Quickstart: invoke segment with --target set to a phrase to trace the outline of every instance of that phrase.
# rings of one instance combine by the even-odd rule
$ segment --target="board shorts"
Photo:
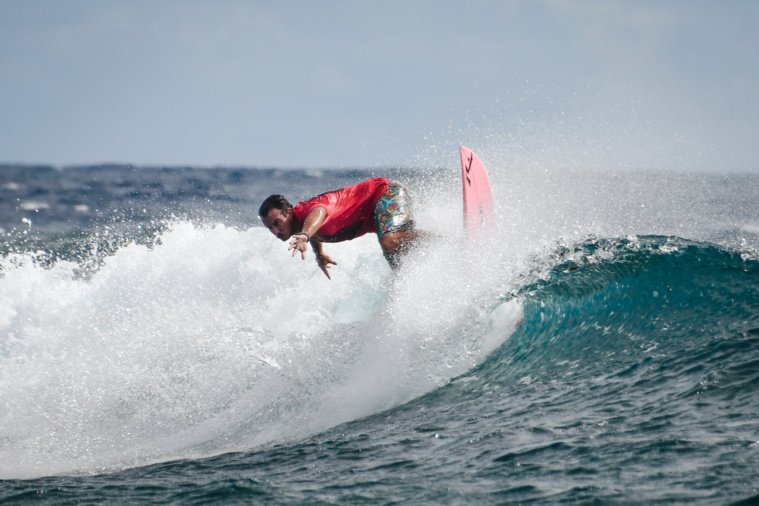
[[[406,187],[400,183],[395,181],[390,181],[387,189],[379,198],[374,205],[373,218],[376,232],[379,239],[386,234],[393,233],[414,228],[413,208],[411,198]]]

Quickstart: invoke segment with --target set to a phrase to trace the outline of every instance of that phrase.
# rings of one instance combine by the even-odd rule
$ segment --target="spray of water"
[[[405,402],[468,370],[508,336],[508,329],[491,335],[489,310],[495,300],[493,286],[454,268],[458,260],[444,245],[420,251],[400,275],[390,272],[372,236],[333,247],[339,265],[330,282],[312,262],[294,258],[262,227],[242,231],[221,226],[205,227],[178,221],[157,237],[154,245],[127,244],[104,258],[96,271],[82,277],[80,264],[66,260],[44,266],[30,254],[9,256],[3,260],[0,294],[0,474],[3,478],[100,471],[168,459],[243,450],[267,443],[292,439]],[[517,322],[518,305],[498,320]]]

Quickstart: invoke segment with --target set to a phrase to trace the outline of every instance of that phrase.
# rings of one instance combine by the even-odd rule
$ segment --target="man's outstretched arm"
[[[337,263],[323,253],[321,243],[311,237],[316,234],[326,218],[326,209],[322,207],[317,207],[308,214],[305,220],[300,232],[294,233],[290,245],[289,249],[293,250],[293,257],[299,250],[304,260],[308,243],[310,242],[316,257],[317,264],[329,279],[331,279],[328,269],[330,265],[337,265]]]
[[[300,251],[303,259],[305,259],[307,249],[307,245],[311,237],[318,232],[326,217],[326,209],[323,207],[317,207],[310,212],[306,217],[300,231],[292,234],[292,238],[288,249],[293,251],[292,255],[295,256],[296,252]]]
[[[331,277],[328,271],[330,264],[337,265],[337,262],[333,261],[330,257],[323,253],[322,248],[322,243],[311,239],[311,244],[313,249],[316,256],[316,260],[319,267],[330,280]]]

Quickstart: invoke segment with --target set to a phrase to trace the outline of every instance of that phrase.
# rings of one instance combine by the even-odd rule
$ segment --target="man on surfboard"
[[[398,269],[401,255],[407,251],[410,245],[421,236],[414,223],[411,199],[405,186],[400,183],[384,178],[372,178],[352,186],[325,193],[292,206],[283,195],[271,195],[262,204],[259,210],[259,216],[267,228],[282,241],[290,240],[289,250],[293,250],[293,257],[299,251],[305,260],[308,242],[312,246],[319,268],[331,279],[328,269],[337,263],[322,251],[322,242],[340,242],[353,239],[367,233],[376,233],[385,258],[393,269]]]

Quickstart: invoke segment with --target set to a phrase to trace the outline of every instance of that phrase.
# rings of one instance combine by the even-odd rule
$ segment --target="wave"
[[[489,360],[513,362],[503,373],[510,377],[537,373],[554,377],[564,374],[586,377],[602,374],[614,374],[657,357],[669,365],[681,358],[703,364],[703,349],[718,348],[734,339],[748,339],[759,332],[759,262],[714,245],[675,238],[642,236],[620,239],[590,239],[555,253],[556,265],[540,275],[541,279],[522,288],[519,293],[524,312],[524,322],[500,352]]]
[[[103,248],[73,248],[71,258],[42,262],[33,254],[6,254],[0,270],[0,478],[27,477],[67,473],[91,473],[180,458],[195,458],[300,439],[336,425],[409,403],[454,405],[537,384],[562,391],[633,389],[623,402],[638,406],[650,398],[721,399],[731,396],[744,404],[757,381],[759,262],[717,246],[670,237],[588,239],[525,262],[488,243],[475,246],[477,255],[462,255],[448,244],[422,251],[394,278],[371,237],[340,245],[339,274],[329,281],[311,263],[294,259],[260,227],[246,230],[177,222],[136,242]],[[603,411],[615,404],[600,394],[596,408]],[[75,259],[85,251],[92,257]]]
[[[126,245],[90,235],[85,246],[66,246],[55,259],[41,252],[5,254],[0,266],[0,476],[4,478],[101,471],[176,458],[193,458],[295,439],[406,402],[471,369],[502,341],[502,336],[480,331],[489,325],[486,310],[477,299],[482,288],[464,279],[465,274],[410,284],[393,275],[371,237],[349,242],[340,248],[339,273],[331,282],[311,262],[297,260],[262,227],[242,231],[220,225],[208,227],[176,222]],[[501,327],[517,322],[519,307],[512,304],[510,321],[501,321]],[[415,276],[424,278],[422,262]]]

